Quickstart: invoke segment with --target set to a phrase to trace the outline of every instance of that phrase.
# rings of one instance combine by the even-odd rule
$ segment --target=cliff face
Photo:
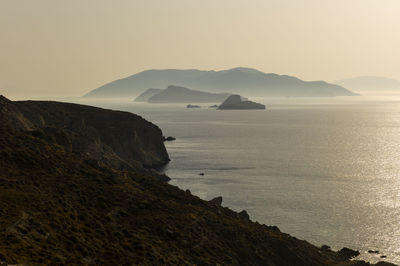
[[[100,162],[110,164],[114,167],[119,168],[140,167],[155,168],[166,164],[169,160],[160,128],[140,117],[131,113],[125,112],[108,110],[87,106],[67,103],[34,101],[12,102],[4,98],[0,103],[1,116],[13,129],[34,131],[37,136],[63,146],[70,151],[85,153],[93,159]]]

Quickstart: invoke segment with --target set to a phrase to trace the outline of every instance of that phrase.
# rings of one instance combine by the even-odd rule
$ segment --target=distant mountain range
[[[362,76],[353,78],[336,81],[334,83],[356,91],[365,91],[369,90],[371,91],[394,90],[400,90],[400,81],[388,78],[383,77],[371,76]]]
[[[167,70],[147,70],[128,77],[111,82],[100,87],[86,94],[85,97],[97,97],[101,98],[112,97],[135,97],[148,88],[164,88],[170,85],[188,87],[192,89],[209,91],[210,92],[229,92],[255,96],[284,97],[322,97],[345,96],[357,95],[352,92],[338,85],[330,84],[323,81],[315,81],[307,82],[291,76],[264,73],[255,69],[245,68],[235,68],[230,70],[216,71],[186,70],[165,69]]]
[[[135,102],[161,103],[219,103],[223,101],[228,98],[232,94],[224,93],[212,93],[194,90],[189,89],[184,87],[174,86],[169,86],[165,90],[153,89],[149,89],[144,92],[135,99]]]

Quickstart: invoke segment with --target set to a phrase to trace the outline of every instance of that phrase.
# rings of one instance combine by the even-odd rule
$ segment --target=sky
[[[330,81],[364,75],[384,76],[400,80],[400,1],[395,0],[96,0],[0,0],[0,93],[11,98],[64,97],[80,96],[91,90],[111,81],[128,76],[147,69],[162,69],[166,68],[185,69],[219,70],[237,67],[247,67],[256,68],[264,72],[292,75],[305,80],[323,80]]]

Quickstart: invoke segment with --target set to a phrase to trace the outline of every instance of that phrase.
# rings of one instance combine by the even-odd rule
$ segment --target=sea
[[[359,258],[371,262],[386,261],[400,264],[400,96],[363,96],[324,98],[251,98],[266,105],[266,110],[219,110],[208,108],[211,104],[203,104],[197,109],[188,109],[185,104],[156,104],[136,103],[131,99],[94,100],[80,99],[76,102],[135,113],[159,126],[166,136],[173,136],[177,140],[165,143],[172,161],[163,169],[171,179],[170,183],[206,200],[219,196],[223,196],[223,205],[237,211],[246,210],[253,221],[269,225],[277,225],[281,231],[319,246],[327,245],[336,250],[346,247],[361,251]],[[369,254],[368,250],[377,250],[380,254]]]

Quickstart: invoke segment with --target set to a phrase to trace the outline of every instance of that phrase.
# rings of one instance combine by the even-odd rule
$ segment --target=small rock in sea
[[[368,250],[368,253],[379,254],[379,251],[377,250]]]
[[[238,110],[257,109],[261,109],[265,110],[265,105],[253,102],[246,99],[244,99],[239,95],[230,95],[218,108],[218,110]]]
[[[320,248],[323,250],[331,250],[331,247],[327,245],[324,245]]]
[[[218,196],[220,197],[217,197],[209,201],[209,203],[213,204],[217,206],[221,206],[223,200],[222,196]]]
[[[339,251],[338,252],[339,255],[345,259],[351,259],[360,255],[360,252],[357,250],[353,250],[346,247],[343,248]]]
[[[204,176],[204,173],[199,173],[200,176]]]
[[[387,258],[387,256],[385,255],[381,255],[380,258]]]
[[[171,136],[169,136],[165,138],[164,136],[164,141],[172,141],[176,140],[176,138]]]
[[[238,215],[241,219],[242,218],[249,220],[250,218],[249,214],[244,210],[242,210],[242,211],[238,213]]]

